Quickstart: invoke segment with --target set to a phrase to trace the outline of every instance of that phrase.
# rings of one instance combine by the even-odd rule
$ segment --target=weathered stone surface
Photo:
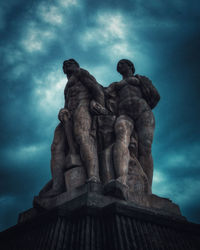
[[[160,98],[159,94],[151,82],[147,77],[139,75],[135,75],[135,69],[132,62],[124,59],[119,61],[117,65],[117,70],[122,76],[122,80],[118,82],[113,82],[107,87],[102,87],[89,72],[81,68],[74,59],[70,59],[63,62],[63,72],[66,74],[68,81],[64,90],[65,102],[64,108],[60,110],[58,116],[60,123],[56,128],[51,149],[51,164],[52,180],[46,184],[39,194],[34,199],[34,206],[44,208],[49,210],[88,192],[89,188],[98,186],[97,193],[107,196],[111,199],[130,201],[147,208],[169,210],[169,213],[181,214],[178,206],[166,199],[153,195],[151,190],[153,173],[153,162],[151,152],[155,122],[152,110],[157,104]]]
[[[67,155],[66,158],[66,163],[67,169],[74,168],[72,167],[82,166],[82,164],[81,159],[79,154],[71,154],[71,153]]]
[[[105,183],[103,194],[106,195],[112,196],[116,198],[124,200],[128,200],[128,186],[126,185],[124,185],[120,182],[116,180],[111,180],[111,181],[106,184]]]
[[[73,58],[63,62],[63,70],[67,77],[68,81],[64,91],[65,99],[65,106],[59,112],[58,117],[60,122],[55,130],[53,142],[51,148],[51,167],[52,179],[43,187],[38,196],[34,196],[33,208],[19,214],[18,224],[0,234],[1,249],[10,249],[27,250],[36,249],[40,250],[89,249],[112,249],[116,250],[149,249],[200,249],[200,226],[188,222],[181,214],[179,207],[170,200],[156,196],[151,191],[153,172],[153,162],[151,152],[155,123],[152,110],[157,104],[160,98],[159,94],[151,82],[146,76],[134,75],[135,71],[133,63],[125,59],[118,61],[117,70],[122,76],[123,80],[110,84],[108,88],[103,88],[89,72],[80,68],[78,63]]]
[[[34,201],[33,204],[35,208],[51,210],[68,202],[75,200],[81,200],[80,196],[81,197],[89,197],[90,202],[101,204],[100,207],[110,204],[114,202],[120,202],[121,199],[124,204],[130,205],[146,209],[150,209],[153,211],[159,212],[161,214],[165,214],[182,217],[181,212],[178,205],[177,205],[170,200],[165,198],[160,197],[152,194],[148,194],[134,193],[125,187],[121,187],[122,184],[116,181],[114,181],[104,186],[100,183],[91,182],[73,189],[68,192],[66,192],[54,197],[42,197],[38,196],[34,197]],[[26,211],[25,214],[26,217]]]
[[[75,167],[70,169],[65,172],[65,179],[66,189],[68,193],[70,192],[77,187],[81,186],[85,184],[87,178],[86,175],[85,170],[83,166],[78,166],[80,167]]]
[[[196,250],[200,249],[200,225],[188,222],[183,217],[161,213],[157,210],[140,208],[132,203],[124,201],[117,201],[113,198],[100,195],[93,192],[89,192],[60,206],[50,211],[38,210],[38,215],[15,226],[5,231],[0,234],[0,241],[1,249],[6,250],[14,249],[19,250],[25,249],[32,250],[32,249],[45,250],[53,249],[60,250],[70,249],[101,250],[109,249],[118,250],[141,250],[146,249],[157,250],[161,249]]]
[[[112,166],[113,162],[112,153],[113,148],[113,144],[99,153],[100,169],[100,176],[103,184],[107,183],[112,180],[115,179],[115,175],[114,170]]]

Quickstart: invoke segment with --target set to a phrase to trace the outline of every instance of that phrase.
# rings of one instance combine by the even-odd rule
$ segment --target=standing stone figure
[[[51,197],[49,196],[54,196],[64,191],[65,182],[64,179],[64,173],[66,169],[76,165],[84,164],[86,171],[88,182],[100,182],[99,173],[99,168],[95,135],[95,131],[93,131],[93,122],[90,110],[91,105],[95,110],[95,105],[103,109],[105,105],[104,100],[104,95],[102,87],[97,83],[96,79],[85,70],[79,67],[79,64],[74,59],[70,59],[63,62],[63,72],[66,74],[68,81],[64,91],[65,100],[65,104],[64,108],[60,110],[58,117],[61,122],[55,130],[53,142],[51,148],[51,163],[52,181],[40,192],[40,196]],[[53,185],[49,190],[49,186]]]
[[[106,89],[106,93],[108,94],[116,91],[118,99],[118,104],[117,119],[114,126],[115,136],[116,137],[113,149],[113,154],[114,168],[116,176],[116,180],[126,187],[127,182],[128,170],[130,156],[129,147],[132,133],[135,129],[138,139],[138,159],[148,180],[148,193],[151,194],[151,190],[153,174],[153,161],[151,152],[155,123],[154,116],[151,110],[156,106],[160,98],[159,94],[148,78],[138,75],[134,76],[135,70],[133,63],[125,59],[121,59],[117,65],[117,71],[121,74],[123,79],[119,82],[114,82]]]
[[[109,87],[103,88],[89,72],[80,68],[78,63],[74,59],[70,59],[63,62],[63,72],[67,75],[68,81],[64,91],[65,101],[65,106],[60,111],[58,115],[60,123],[55,130],[53,142],[51,148],[51,167],[52,179],[42,190],[39,195],[41,197],[53,197],[66,191],[69,193],[73,189],[88,182],[102,183],[104,186],[103,190],[104,194],[127,200],[136,194],[151,194],[152,181],[153,175],[153,163],[151,149],[155,125],[155,122],[152,110],[159,101],[160,97],[157,91],[148,78],[140,75],[134,75],[135,71],[134,65],[131,61],[124,59],[120,60],[117,65],[117,71],[121,74],[123,79],[121,81],[112,83]]]

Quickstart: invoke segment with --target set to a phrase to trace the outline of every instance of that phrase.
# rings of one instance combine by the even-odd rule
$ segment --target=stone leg
[[[128,168],[130,157],[129,149],[130,137],[133,130],[133,124],[132,120],[128,117],[124,115],[122,115],[117,118],[117,120],[115,124],[115,131],[116,139],[113,150],[113,155],[114,167],[116,175],[117,180],[119,180],[122,184],[126,185],[127,182]]]
[[[99,176],[99,168],[97,152],[96,140],[95,139],[91,134],[92,118],[89,112],[89,108],[88,105],[79,105],[77,108],[73,117],[74,125],[74,129],[75,139],[78,144],[79,145],[81,158],[83,162],[86,169],[88,180],[89,181],[93,181],[98,182],[100,181]]]
[[[56,127],[55,131],[52,145],[51,146],[51,170],[53,181],[53,185],[52,189],[55,193],[57,192],[58,193],[62,192],[65,186],[64,174],[65,166],[66,151],[66,146],[67,142],[66,141],[66,137],[63,125],[61,123]]]
[[[140,116],[135,125],[138,136],[138,145],[139,157],[139,161],[144,171],[147,176],[149,184],[148,192],[151,194],[152,193],[152,189],[153,169],[153,162],[151,149],[152,145],[154,132],[155,124],[155,120],[152,111],[146,111]]]
[[[66,138],[63,125],[60,123],[56,128],[54,134],[53,142],[51,146],[51,168],[52,180],[48,182],[40,192],[38,197],[42,197],[47,198],[55,196],[65,191],[65,184],[64,173],[65,167],[66,149],[67,151],[66,144]]]

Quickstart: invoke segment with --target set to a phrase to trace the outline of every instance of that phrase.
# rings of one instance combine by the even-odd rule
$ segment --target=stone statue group
[[[122,80],[118,82],[113,82],[107,87],[102,87],[89,72],[81,68],[74,59],[70,59],[63,62],[63,71],[66,75],[68,80],[64,91],[65,101],[65,106],[60,111],[58,115],[60,122],[55,131],[53,142],[51,148],[51,167],[52,179],[40,192],[40,197],[54,197],[64,192],[68,192],[79,185],[92,182],[97,183],[102,183],[104,195],[113,195],[121,199],[128,200],[130,194],[151,194],[151,190],[153,174],[153,163],[151,150],[155,125],[154,117],[152,110],[157,104],[160,98],[159,94],[153,84],[147,77],[135,74],[134,64],[130,61],[126,59],[120,60],[117,65],[117,70],[122,76]]]

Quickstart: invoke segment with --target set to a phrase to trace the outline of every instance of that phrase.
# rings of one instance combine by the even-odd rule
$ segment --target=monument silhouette
[[[1,242],[1,249],[11,249],[26,250],[33,249],[46,250],[83,249],[87,250],[106,249],[122,250],[143,249],[200,249],[200,226],[189,222],[182,215],[178,205],[174,203],[169,199],[160,197],[152,193],[153,167],[153,160],[151,151],[155,126],[155,119],[152,111],[159,101],[161,97],[149,78],[135,73],[135,66],[130,60],[124,59],[120,60],[117,65],[117,71],[123,76],[121,81],[111,83],[108,87],[102,87],[87,70],[80,68],[79,64],[73,59],[69,59],[63,62],[63,71],[68,80],[64,92],[65,104],[58,114],[59,123],[55,130],[54,136],[51,148],[51,170],[52,178],[33,199],[33,207],[19,215],[17,225],[2,232],[0,236]]]

